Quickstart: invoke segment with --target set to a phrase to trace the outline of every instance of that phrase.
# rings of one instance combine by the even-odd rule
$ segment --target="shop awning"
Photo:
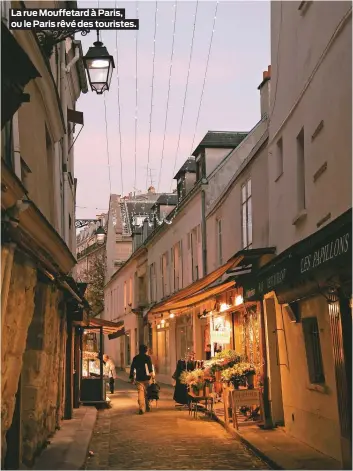
[[[102,327],[103,329],[103,333],[107,335],[118,334],[116,333],[124,331],[124,322],[122,321],[115,323],[117,322],[106,321],[108,320],[97,318],[90,318],[87,322],[81,321],[83,322],[76,322],[75,324],[80,326],[84,328],[87,327],[87,328],[92,327]],[[120,334],[123,335],[125,334]]]
[[[174,305],[180,301],[188,300],[196,294],[201,295],[200,291],[204,290],[221,277],[231,268],[236,266],[243,260],[243,255],[236,255],[231,258],[223,265],[201,279],[184,288],[168,298],[152,307],[149,311],[150,314],[154,314],[159,313],[173,309],[175,309]],[[233,280],[233,285],[235,284]]]
[[[275,291],[280,303],[289,303],[318,290],[318,286],[333,277],[338,275],[343,279],[351,280],[352,274],[352,210],[350,209],[325,227],[287,249],[264,266],[258,271],[257,276],[247,281],[244,288],[244,299],[262,299],[263,295],[271,291]]]
[[[235,282],[234,280],[226,282],[216,286],[204,290],[186,298],[181,301],[174,303],[168,304],[167,310],[171,310],[175,311],[181,309],[201,303],[211,297],[218,295],[227,290],[235,286]],[[162,310],[165,311],[165,308]]]

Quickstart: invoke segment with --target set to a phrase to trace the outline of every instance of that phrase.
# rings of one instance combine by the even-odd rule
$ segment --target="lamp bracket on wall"
[[[86,36],[91,30],[79,28],[74,28],[74,29],[52,30],[54,31],[44,30],[36,31],[37,38],[47,57],[50,57],[53,51],[54,46],[68,38],[73,39],[75,34],[80,32],[82,36]]]

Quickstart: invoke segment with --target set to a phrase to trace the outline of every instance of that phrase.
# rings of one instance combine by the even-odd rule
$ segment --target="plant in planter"
[[[248,385],[248,389],[253,389],[254,387],[254,378],[256,374],[256,370],[254,366],[248,363],[244,363],[243,366],[243,372],[246,379]]]
[[[243,374],[243,371],[241,367],[239,367],[239,363],[235,365],[226,369],[222,372],[222,380],[226,383],[228,383],[228,385],[233,384],[236,389],[238,389],[240,385],[244,385],[245,383],[245,378]]]
[[[180,379],[181,383],[186,385],[192,390],[195,395],[199,395],[201,390],[203,390],[203,389],[205,385],[204,374],[204,370],[200,369],[196,369],[196,370],[188,372],[189,371],[184,371],[181,376]]]

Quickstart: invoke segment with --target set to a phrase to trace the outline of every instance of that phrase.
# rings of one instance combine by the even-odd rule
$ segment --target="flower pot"
[[[247,381],[248,389],[254,389],[254,380],[255,374],[251,374],[247,375],[246,379]]]
[[[215,371],[215,378],[217,382],[220,382],[221,380],[221,371]]]
[[[210,389],[208,385],[205,385],[204,388],[204,396],[207,397],[210,395]]]

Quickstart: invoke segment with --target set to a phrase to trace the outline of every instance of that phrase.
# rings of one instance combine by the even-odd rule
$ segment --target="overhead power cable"
[[[119,143],[119,155],[120,167],[121,187],[121,194],[124,195],[123,174],[123,168],[122,149],[122,145],[121,124],[121,120],[120,97],[120,86],[119,67],[119,63],[118,40],[118,30],[116,30],[116,43],[115,41],[116,49],[116,59],[117,63],[116,66],[117,86],[117,90],[118,112],[118,121]],[[117,2],[115,2],[115,9],[117,9]]]
[[[190,51],[187,78],[184,97],[182,111],[181,121],[179,131],[177,146],[174,163],[173,170],[171,186],[171,190],[169,191],[172,191],[173,181],[173,177],[174,177],[177,160],[180,143],[180,140],[182,128],[184,117],[185,107],[188,89],[191,64],[193,51],[195,32],[197,17],[198,6],[199,0],[197,0],[196,5],[193,28],[192,39]]]
[[[109,149],[108,131],[107,116],[107,111],[105,93],[104,96],[104,113],[105,121],[106,141],[106,150],[107,156],[108,168],[109,186],[110,194],[112,193],[111,178],[110,160]]]
[[[155,15],[154,37],[153,44],[153,53],[152,74],[151,96],[150,112],[149,129],[148,151],[148,155],[146,181],[146,188],[147,190],[148,182],[148,173],[150,158],[150,149],[151,139],[152,117],[153,104],[154,86],[154,81],[155,59],[156,43],[157,21],[158,3],[156,0]]]
[[[167,101],[165,118],[164,131],[162,149],[161,161],[160,161],[158,182],[157,189],[157,194],[159,191],[162,169],[163,165],[164,153],[166,133],[168,119],[169,103],[171,84],[172,69],[173,63],[174,50],[175,36],[176,29],[177,7],[177,2],[175,2],[174,7],[174,21],[172,21],[173,25],[173,29],[172,44],[170,60],[169,77],[168,86]]]
[[[214,16],[211,36],[208,53],[205,72],[202,88],[199,105],[197,117],[196,121],[195,130],[193,137],[190,154],[191,156],[194,149],[194,147],[197,129],[199,121],[200,113],[203,101],[203,97],[205,88],[206,80],[208,72],[209,63],[211,52],[215,30],[215,25],[216,23],[219,0],[217,0],[215,10]]]
[[[134,194],[135,194],[137,179],[137,135],[138,113],[138,30],[136,30],[135,41],[135,123],[134,121],[135,127],[135,131],[134,154],[134,184],[133,186],[134,190]],[[138,20],[138,0],[136,3],[136,17]]]

